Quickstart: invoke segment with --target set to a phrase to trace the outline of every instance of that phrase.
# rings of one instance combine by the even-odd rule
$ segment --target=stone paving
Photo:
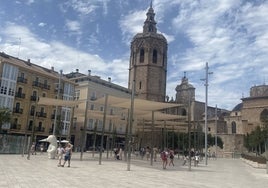
[[[113,188],[117,187],[128,188],[136,187],[143,188],[173,187],[186,188],[186,187],[197,188],[264,188],[268,187],[268,174],[266,174],[266,169],[253,168],[239,159],[226,159],[208,160],[208,165],[204,165],[204,161],[201,162],[198,167],[191,166],[191,171],[188,170],[188,166],[182,166],[182,160],[174,159],[175,166],[167,166],[167,169],[162,169],[162,164],[159,160],[151,165],[150,161],[134,157],[131,161],[130,169],[128,172],[126,160],[116,160],[111,156],[107,157],[106,152],[102,156],[101,165],[99,162],[99,157],[95,154],[93,158],[91,153],[84,153],[82,162],[80,159],[80,153],[73,153],[71,164],[71,168],[65,167],[57,167],[58,160],[54,159],[48,159],[46,153],[41,154],[39,153],[36,155],[31,155],[28,161],[27,156],[17,155],[0,155],[0,188],[24,188],[61,187],[65,188],[72,187],[82,187],[99,188],[106,187]]]

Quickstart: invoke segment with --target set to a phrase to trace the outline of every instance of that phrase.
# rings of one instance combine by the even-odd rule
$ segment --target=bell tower
[[[128,88],[132,90],[133,83],[135,83],[135,89],[137,95],[138,93],[138,98],[155,101],[161,102],[165,102],[166,90],[167,64],[167,49],[168,47],[166,38],[161,34],[157,33],[154,9],[152,7],[152,1],[146,15],[147,17],[145,21],[144,20],[143,32],[135,35],[131,43],[131,50],[129,66],[129,73]]]

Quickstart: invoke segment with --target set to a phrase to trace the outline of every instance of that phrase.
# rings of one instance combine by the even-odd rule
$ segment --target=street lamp
[[[208,76],[209,74],[213,74],[213,72],[208,72],[209,66],[208,68],[208,64],[206,61],[206,68],[205,66],[206,71],[206,75],[205,79],[201,79],[206,82],[205,83],[204,86],[205,84],[205,164],[207,165],[207,139],[208,130],[207,121],[207,111],[208,95]]]

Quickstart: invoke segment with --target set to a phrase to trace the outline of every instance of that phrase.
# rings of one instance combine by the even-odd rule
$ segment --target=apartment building
[[[37,141],[44,138],[53,133],[54,125],[58,124],[55,129],[58,136],[64,137],[68,136],[71,120],[71,109],[67,107],[58,108],[57,119],[55,114],[56,110],[56,106],[38,105],[38,98],[41,97],[55,98],[67,100],[73,100],[75,84],[71,81],[67,79],[60,73],[54,70],[54,68],[48,69],[32,63],[28,60],[26,61],[13,57],[2,52],[0,55],[0,77],[1,81],[0,88],[0,108],[9,108],[12,112],[12,122],[4,125],[2,125],[2,133],[8,133],[9,138],[5,138],[10,140],[14,141],[12,148],[9,147],[10,152],[19,152],[14,148],[19,148],[21,143],[24,136],[29,137],[32,133],[34,136],[34,141],[38,143]],[[3,136],[0,138],[4,139]]]

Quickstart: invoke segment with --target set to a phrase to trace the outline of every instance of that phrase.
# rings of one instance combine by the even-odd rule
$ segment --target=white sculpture
[[[55,159],[57,148],[57,140],[55,136],[53,135],[49,135],[47,139],[46,137],[46,141],[50,143],[47,150],[48,154],[48,158],[51,159]]]

